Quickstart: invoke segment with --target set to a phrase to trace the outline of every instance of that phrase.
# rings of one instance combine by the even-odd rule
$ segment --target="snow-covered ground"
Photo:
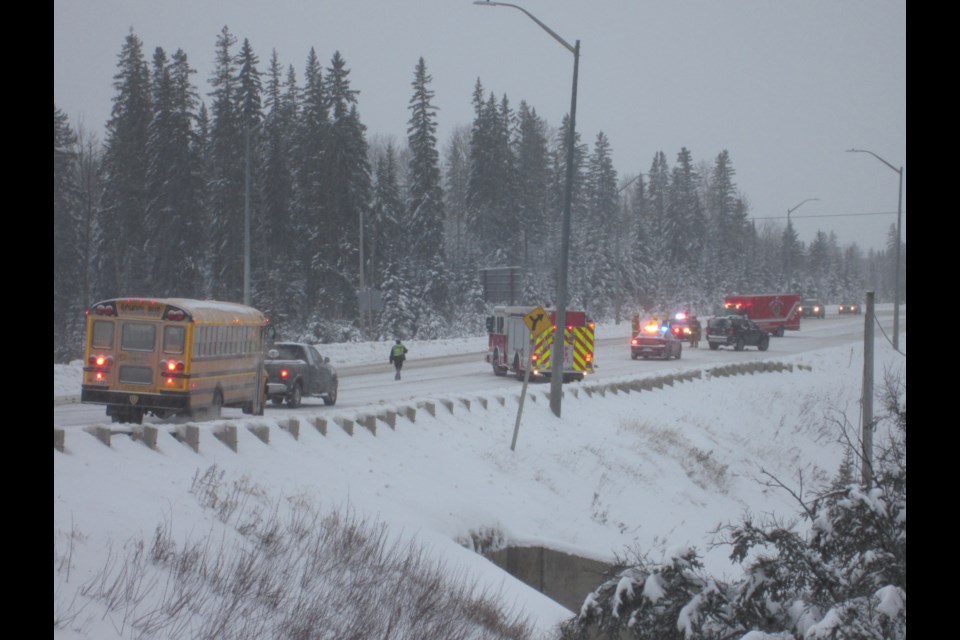
[[[70,629],[55,630],[55,638],[124,638],[111,614],[76,593],[129,539],[148,538],[164,522],[183,538],[216,534],[216,525],[189,489],[195,477],[215,466],[232,478],[247,478],[258,486],[264,503],[308,502],[322,509],[349,508],[420,544],[522,608],[545,633],[572,613],[507,575],[460,544],[474,533],[496,531],[508,545],[541,545],[607,561],[631,548],[645,551],[655,559],[677,547],[694,546],[704,553],[708,571],[721,576],[733,571],[726,548],[711,548],[713,528],[738,519],[744,512],[795,515],[799,509],[789,496],[761,481],[763,471],[794,487],[802,470],[805,490],[813,490],[833,476],[842,458],[839,424],[859,425],[863,346],[853,342],[797,356],[794,371],[730,376],[708,376],[644,392],[566,395],[561,419],[554,418],[543,395],[525,403],[516,451],[509,450],[519,407],[515,399],[439,409],[435,418],[420,410],[414,422],[400,417],[394,430],[381,423],[374,434],[359,427],[352,436],[332,424],[325,435],[305,425],[297,438],[283,430],[276,414],[230,420],[239,429],[236,453],[212,435],[219,423],[203,423],[198,452],[172,437],[161,437],[155,451],[125,436],[114,436],[109,447],[82,431],[68,432],[64,451],[54,450],[55,602],[85,605]],[[384,344],[325,346],[333,362],[360,364],[385,360]],[[906,361],[878,333],[875,356],[877,389],[888,371],[906,376]],[[409,345],[423,356],[484,350],[484,337]],[[54,367],[54,396],[75,395],[80,387],[79,364]],[[270,440],[266,444],[245,426],[268,425]],[[57,558],[71,566],[69,580],[56,570]],[[906,353],[905,330],[899,348]]]

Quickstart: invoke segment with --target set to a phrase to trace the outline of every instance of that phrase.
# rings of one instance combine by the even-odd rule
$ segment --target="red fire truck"
[[[522,379],[529,366],[532,379],[549,379],[552,371],[551,359],[556,329],[556,311],[552,309],[543,309],[545,317],[532,319],[533,323],[548,322],[550,327],[541,333],[537,331],[532,333],[525,319],[538,308],[534,306],[495,306],[493,316],[487,316],[488,351],[484,359],[491,365],[495,375],[502,376],[511,371],[518,379]],[[593,371],[594,341],[594,324],[583,310],[566,310],[565,317],[563,356],[563,381],[580,380]]]
[[[746,316],[761,328],[778,337],[783,337],[785,330],[799,330],[801,315],[800,295],[791,293],[773,294],[731,295],[726,297],[724,307],[730,313]]]

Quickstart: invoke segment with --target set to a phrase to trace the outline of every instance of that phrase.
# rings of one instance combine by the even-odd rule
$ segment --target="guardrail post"
[[[199,453],[199,428],[195,425],[190,424],[177,428],[173,435],[179,441],[183,442],[192,448],[195,452]]]
[[[351,420],[343,418],[334,418],[335,423],[343,429],[348,435],[353,436],[354,434],[354,422]]]
[[[392,430],[396,430],[396,421],[397,413],[393,411],[385,411],[387,412],[378,415],[377,417],[388,425]]]
[[[313,425],[323,436],[327,436],[327,420],[324,418],[318,417],[313,418]]]
[[[223,443],[235,453],[238,451],[238,439],[236,426],[232,425],[223,425],[213,430],[213,436]]]
[[[295,440],[299,440],[299,428],[300,424],[298,419],[294,418],[289,418],[286,423],[280,423],[280,428],[288,432]]]
[[[102,426],[89,426],[83,430],[95,437],[104,444],[109,447],[111,446],[111,431],[109,428]]]
[[[142,442],[150,449],[155,450],[157,446],[158,430],[156,427],[148,426],[144,426],[140,427],[135,427],[132,429],[131,436],[133,440]]]
[[[364,427],[372,433],[372,435],[376,436],[376,417],[372,415],[364,415],[358,417],[357,421],[360,425]]]
[[[251,425],[246,428],[265,444],[269,444],[269,439],[270,431],[268,426],[264,425]]]

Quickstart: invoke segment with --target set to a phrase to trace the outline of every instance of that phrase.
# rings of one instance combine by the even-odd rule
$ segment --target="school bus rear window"
[[[114,325],[113,321],[97,321],[93,323],[91,346],[95,348],[113,348]]]
[[[184,352],[185,330],[184,326],[165,326],[163,336],[163,353],[181,354]]]
[[[129,351],[142,351],[153,352],[155,343],[156,326],[152,324],[142,323],[132,323],[128,322],[123,324],[121,335],[121,349]]]

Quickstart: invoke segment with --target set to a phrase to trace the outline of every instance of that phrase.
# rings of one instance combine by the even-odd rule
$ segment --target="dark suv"
[[[811,300],[803,300],[801,303],[801,317],[803,318],[812,317],[821,319],[825,318],[825,306],[817,300]]]
[[[759,328],[753,321],[741,316],[729,315],[709,319],[707,324],[706,335],[711,350],[717,350],[721,346],[732,346],[736,351],[741,351],[747,346],[755,346],[761,351],[767,351],[770,340],[770,333]]]

